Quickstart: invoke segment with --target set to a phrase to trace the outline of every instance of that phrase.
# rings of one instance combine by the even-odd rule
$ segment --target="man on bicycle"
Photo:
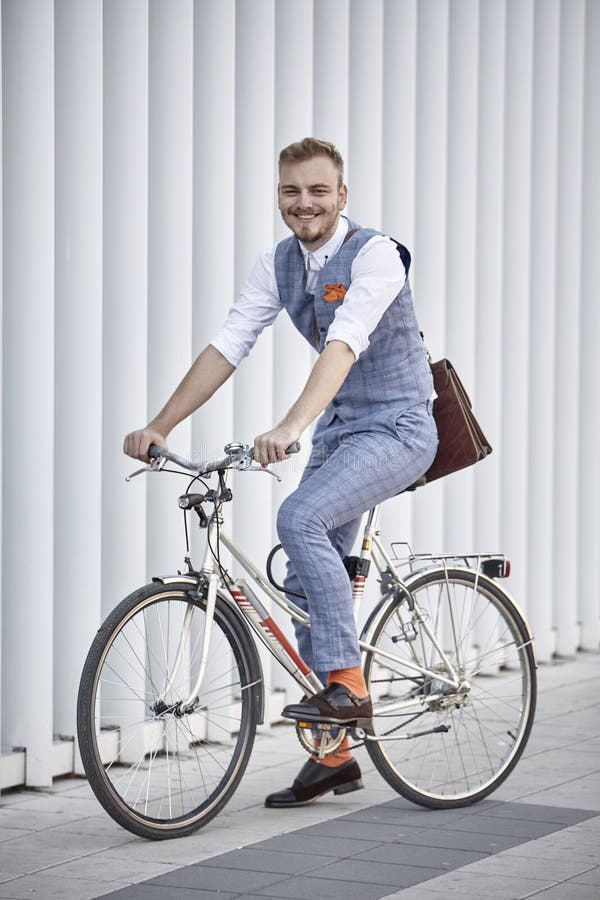
[[[349,579],[342,559],[351,551],[364,511],[413,484],[430,466],[437,450],[437,434],[432,412],[433,380],[415,316],[407,272],[408,264],[394,241],[341,215],[347,200],[342,157],[332,143],[307,137],[282,149],[279,159],[278,207],[292,235],[262,252],[220,332],[200,354],[161,412],[144,428],[126,436],[123,448],[128,455],[147,462],[150,443],[163,446],[172,429],[209,399],[232,374],[265,328],[284,307],[298,330],[319,354],[303,391],[281,422],[254,440],[254,458],[264,466],[289,458],[286,450],[321,413],[314,431],[312,453],[297,489],[283,502],[278,515],[278,533],[289,560],[285,588],[305,594],[312,627],[296,626],[300,654],[326,685],[324,691],[285,708],[284,715],[297,721],[346,723],[372,717],[372,703],[363,677]],[[321,760],[309,758],[291,787],[267,796],[266,806],[282,808],[303,805],[334,789],[339,794],[362,787],[360,768],[344,742],[336,753]]]

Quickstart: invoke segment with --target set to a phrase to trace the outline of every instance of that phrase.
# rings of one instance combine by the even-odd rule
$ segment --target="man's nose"
[[[312,199],[311,195],[309,191],[301,191],[298,198],[297,204],[301,209],[310,208],[312,203]]]

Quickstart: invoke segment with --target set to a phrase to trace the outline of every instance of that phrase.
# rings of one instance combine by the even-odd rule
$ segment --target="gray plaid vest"
[[[323,414],[320,426],[328,424],[336,415],[345,422],[390,408],[402,410],[425,401],[432,396],[433,384],[431,372],[417,322],[408,277],[400,292],[387,309],[369,339],[371,343],[354,364],[343,384]],[[378,231],[362,228],[349,220],[349,230],[358,229],[318,273],[314,296],[306,291],[306,273],[302,253],[297,239],[293,235],[277,244],[275,255],[275,273],[280,299],[297,329],[319,353],[324,349],[326,336],[336,312],[344,301],[325,301],[326,285],[350,285],[352,262],[359,251]]]

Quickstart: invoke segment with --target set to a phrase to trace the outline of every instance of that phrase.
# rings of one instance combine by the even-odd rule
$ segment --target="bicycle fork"
[[[181,716],[192,712],[198,700],[200,688],[205,673],[208,656],[216,603],[218,583],[219,579],[216,573],[212,572],[207,579],[208,586],[206,596],[206,615],[202,649],[197,677],[188,697],[176,703],[177,711]],[[179,673],[190,638],[193,614],[195,606],[191,601],[187,607],[185,614],[175,660],[173,667],[159,701],[165,704],[165,698],[173,687]]]

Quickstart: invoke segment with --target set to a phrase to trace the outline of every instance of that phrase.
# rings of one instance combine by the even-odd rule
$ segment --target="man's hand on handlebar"
[[[151,426],[129,433],[125,438],[123,446],[124,453],[135,459],[139,460],[145,463],[150,463],[150,459],[148,455],[148,450],[151,444],[166,448],[167,446],[165,436]]]
[[[299,439],[301,433],[299,430],[286,425],[280,425],[275,428],[255,438],[253,455],[255,461],[265,468],[270,464],[290,458],[290,454],[286,451]]]

